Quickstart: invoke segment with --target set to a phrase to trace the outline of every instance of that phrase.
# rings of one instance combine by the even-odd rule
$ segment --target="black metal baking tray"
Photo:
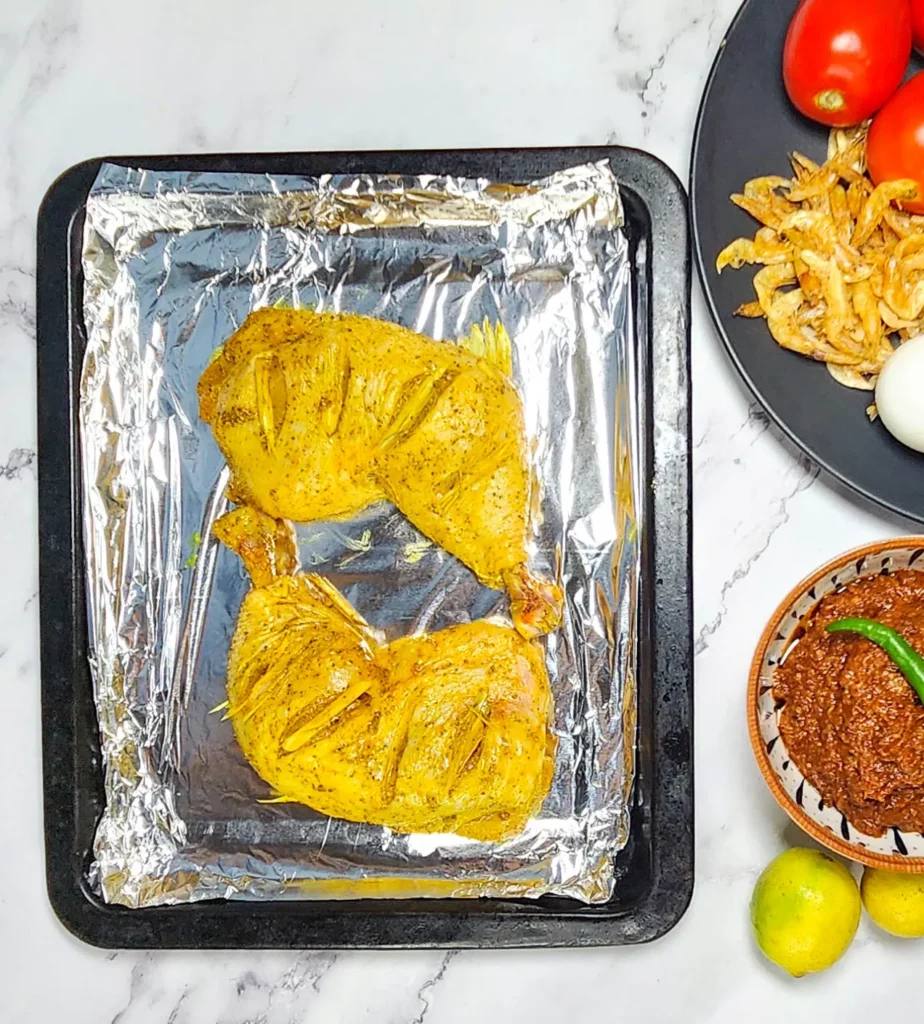
[[[81,513],[77,395],[84,344],[82,305],[81,240],[86,197],[103,160],[86,161],[65,172],[49,189],[38,216],[37,322],[41,642],[46,873],[50,902],[64,925],[80,938],[97,946],[125,948],[267,948],[596,946],[645,942],[665,934],[683,916],[693,889],[692,628],[689,352],[690,262],[686,196],[676,176],[651,155],[619,147],[512,150],[271,154],[107,158],[108,162],[159,169],[303,174],[356,173],[443,174],[526,182],[577,164],[608,159],[622,186],[633,268],[633,295],[639,360],[651,385],[640,398],[646,534],[643,542],[639,637],[637,769],[628,846],[618,855],[616,892],[608,904],[589,906],[556,896],[538,899],[295,901],[278,902],[210,901],[172,907],[132,909],[104,904],[88,887],[86,874],[103,799],[102,772],[89,666]]]

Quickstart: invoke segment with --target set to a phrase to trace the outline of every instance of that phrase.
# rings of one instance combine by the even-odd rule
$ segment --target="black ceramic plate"
[[[715,273],[715,257],[734,237],[754,235],[757,224],[728,200],[750,178],[768,174],[791,175],[788,154],[795,149],[819,160],[825,157],[828,130],[803,118],[788,102],[781,78],[782,53],[787,27],[799,0],[746,0],[731,26],[717,58],[704,95],[694,139],[691,184],[691,201],[695,254],[707,302],[723,342],[747,385],[782,430],[815,461],[856,491],[897,512],[924,522],[924,457],[898,444],[879,423],[870,425],[864,411],[873,396],[839,386],[823,367],[777,347],[762,320],[744,320],[731,315],[741,303],[753,300],[753,268]],[[924,66],[915,56],[913,71]]]

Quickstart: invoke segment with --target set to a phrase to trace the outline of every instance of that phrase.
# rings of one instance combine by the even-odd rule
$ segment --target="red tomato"
[[[911,12],[912,26],[913,44],[919,51],[924,52],[924,0],[911,0]]]
[[[924,72],[913,78],[894,95],[876,116],[870,128],[867,151],[867,156],[870,175],[875,183],[907,178],[919,182],[919,192],[924,198]],[[902,204],[911,212],[924,213],[924,201]]]
[[[784,49],[783,71],[786,88],[795,106],[806,116],[831,126],[853,125],[869,118],[884,104],[900,85],[910,57],[912,40],[909,0],[803,0],[791,21]]]

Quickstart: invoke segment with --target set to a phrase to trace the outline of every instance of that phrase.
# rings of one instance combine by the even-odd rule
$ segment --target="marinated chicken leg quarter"
[[[236,502],[256,507],[272,517],[300,522],[351,517],[373,503],[389,499],[428,537],[470,567],[485,585],[509,591],[515,626],[527,638],[553,630],[560,620],[562,596],[556,584],[532,576],[526,563],[534,485],[527,461],[527,442],[521,401],[512,381],[510,344],[504,328],[476,330],[460,344],[440,343],[395,324],[355,315],[321,314],[305,310],[271,308],[252,313],[205,369],[199,381],[200,415],[209,425],[233,473],[232,496]]]
[[[507,626],[481,621],[385,643],[330,583],[315,575],[297,574],[294,538],[286,525],[246,506],[228,513],[215,524],[215,535],[243,558],[254,584],[244,601],[233,638],[228,665],[228,712],[243,753],[259,775],[283,797],[346,820],[384,825],[400,832],[454,833],[474,839],[498,841],[519,833],[540,807],[551,785],[556,741],[550,727],[552,696],[541,648]]]

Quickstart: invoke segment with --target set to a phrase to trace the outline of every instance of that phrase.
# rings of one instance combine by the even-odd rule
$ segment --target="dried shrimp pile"
[[[763,265],[753,279],[757,300],[738,308],[736,315],[766,319],[771,334],[780,346],[823,363],[842,386],[873,391],[878,375],[898,344],[924,330],[924,217],[903,212],[901,204],[918,198],[917,185],[909,180],[886,182],[876,188],[866,173],[866,126],[831,132],[828,160],[821,166],[799,153],[792,154],[793,179],[768,175],[752,180],[731,200],[762,224],[753,239],[739,237],[717,257],[717,270],[749,264]]]

